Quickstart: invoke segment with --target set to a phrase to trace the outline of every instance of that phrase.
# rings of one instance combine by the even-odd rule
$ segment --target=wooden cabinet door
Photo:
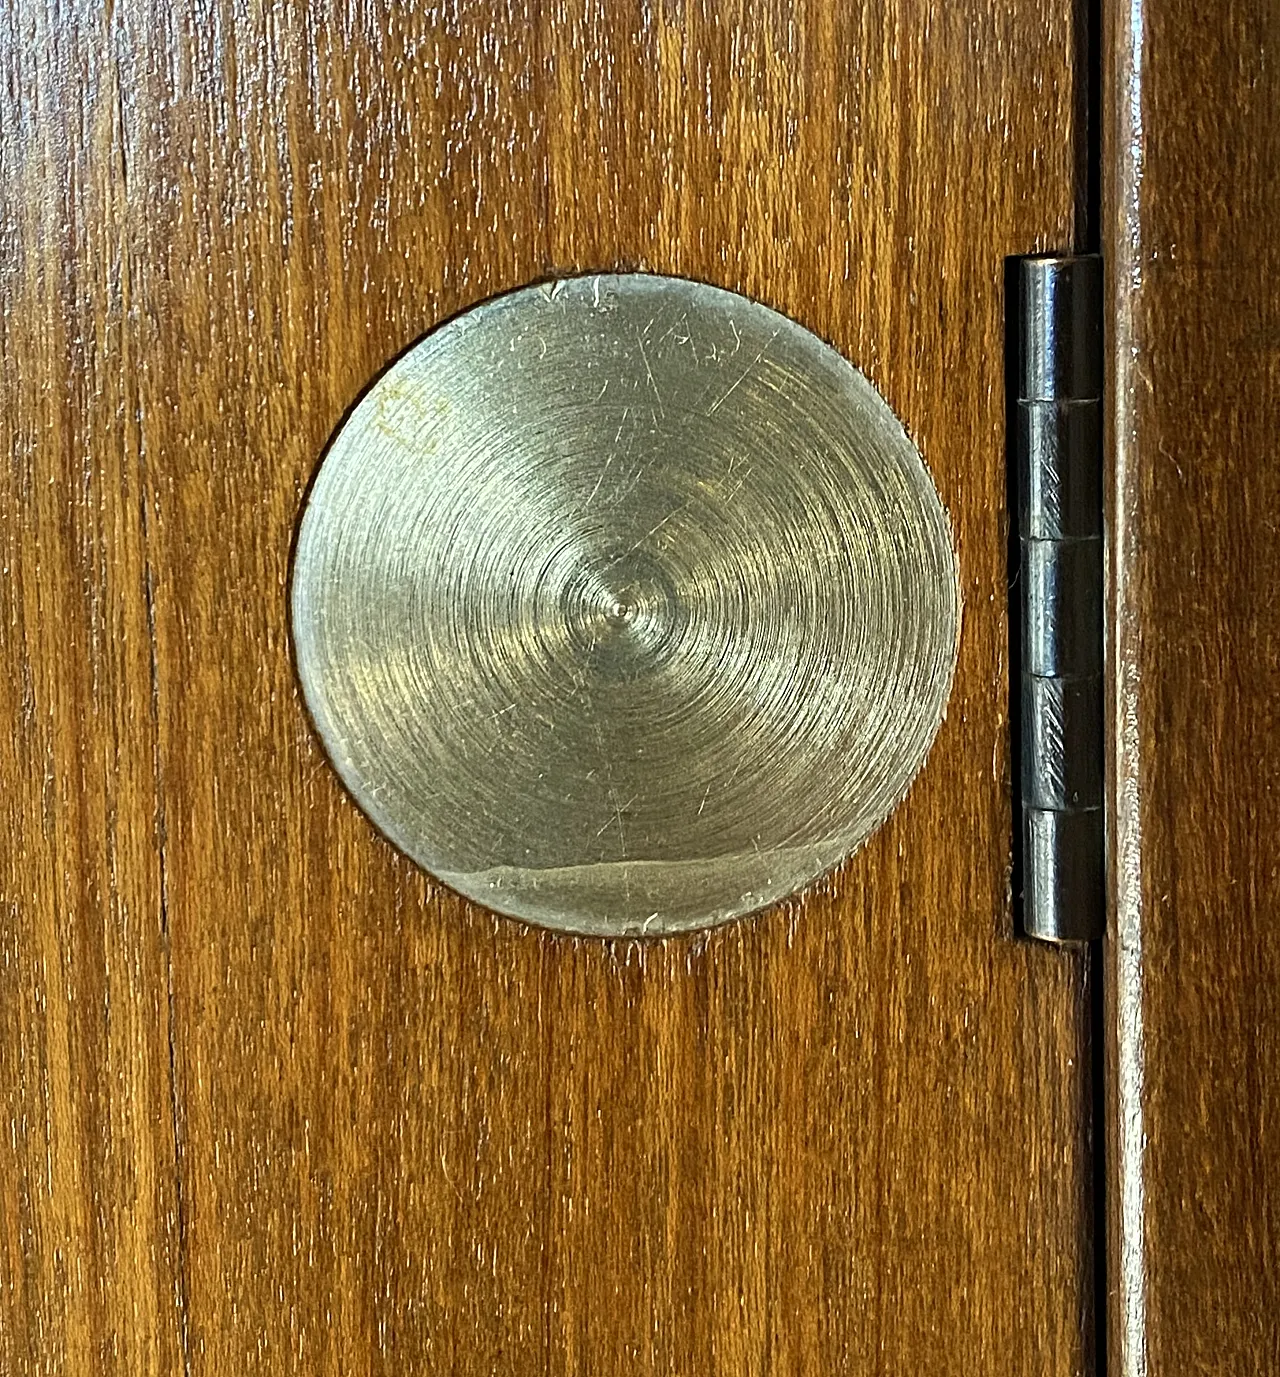
[[[0,1369],[33,1373],[1079,1373],[1093,1353],[1085,958],[1015,940],[1011,916],[1003,305],[1004,256],[1071,245],[1081,199],[1082,93],[1073,5],[569,0],[428,4],[14,3],[0,17],[4,88],[0,281],[5,443],[0,482],[4,855],[0,917]],[[439,887],[383,841],[345,794],[309,727],[291,664],[286,587],[300,503],[328,438],[370,377],[438,321],[485,297],[547,276],[621,268],[689,276],[757,297],[823,336],[872,378],[918,445],[952,519],[964,602],[958,667],[946,722],[910,795],[856,857],[796,901],[706,934],[653,943],[568,939],[490,916]]]

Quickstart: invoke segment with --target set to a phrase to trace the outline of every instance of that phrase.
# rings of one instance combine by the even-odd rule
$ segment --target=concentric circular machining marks
[[[293,582],[294,635],[305,696],[330,756],[359,804],[391,840],[446,884],[501,912],[580,934],[667,933],[714,924],[787,896],[845,858],[888,816],[921,766],[943,716],[958,646],[959,588],[948,520],[922,460],[886,403],[860,373],[808,331],[765,307],[716,288],[652,275],[580,278],[516,291],[454,318],[404,355],[368,392],[332,443],[302,517]]]

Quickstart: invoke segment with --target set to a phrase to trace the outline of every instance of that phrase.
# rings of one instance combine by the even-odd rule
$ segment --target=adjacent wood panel
[[[1083,1112],[1084,978],[1078,957],[1011,941],[1002,364],[1002,256],[1070,242],[1078,145],[1070,5],[576,3],[49,6],[18,0],[2,19],[11,128],[4,141],[5,569],[6,702],[23,731],[0,760],[12,845],[3,913],[2,1357],[7,1371],[601,1373],[1081,1371],[1089,1354],[1088,1148]],[[688,274],[755,295],[828,337],[873,377],[917,439],[952,515],[963,573],[964,627],[955,697],[932,757],[905,804],[862,854],[802,902],[697,939],[611,945],[549,936],[468,908],[403,862],[353,809],[308,730],[290,663],[286,608],[289,550],[303,492],[328,436],[371,375],[434,323],[471,302],[545,274],[621,266]]]
[[[1276,764],[1280,756],[1280,617],[1276,536],[1280,510],[1280,236],[1280,8],[1265,0],[1228,0],[1206,26],[1204,10],[1185,0],[1133,0],[1108,6],[1106,249],[1110,267],[1114,444],[1115,927],[1110,953],[1112,1371],[1126,1375],[1280,1371],[1280,835]]]

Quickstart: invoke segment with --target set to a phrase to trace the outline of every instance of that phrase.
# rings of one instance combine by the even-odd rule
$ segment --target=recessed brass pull
[[[370,389],[332,443],[303,514],[292,587],[297,661],[307,701],[327,750],[355,798],[386,835],[440,880],[498,911],[578,934],[663,934],[717,923],[782,899],[855,851],[904,795],[941,723],[956,657],[960,597],[949,522],[919,454],[885,401],[861,373],[799,324],[736,294],[686,281],[638,274],[588,277],[528,288],[475,307],[424,338]]]

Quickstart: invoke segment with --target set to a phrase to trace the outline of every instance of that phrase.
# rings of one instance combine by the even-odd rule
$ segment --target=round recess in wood
[[[958,575],[948,520],[923,461],[889,406],[861,373],[802,326],[747,298],[690,281],[638,274],[561,280],[493,299],[447,322],[406,353],[370,388],[334,438],[302,514],[292,586],[294,642],[305,697],[328,754],[360,806],[388,838],[444,883],[498,912],[584,935],[664,934],[720,923],[792,894],[853,853],[902,798],[935,739],[951,686],[959,624]]]

